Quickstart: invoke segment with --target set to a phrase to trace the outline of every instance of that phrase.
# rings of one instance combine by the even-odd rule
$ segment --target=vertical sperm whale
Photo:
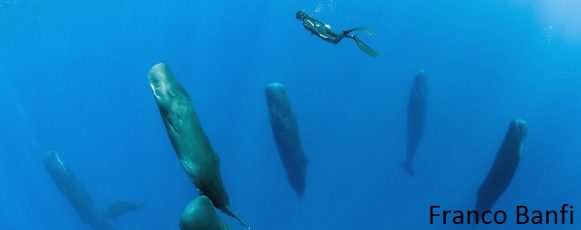
[[[201,125],[196,112],[189,95],[181,84],[175,77],[168,66],[163,63],[153,65],[148,74],[148,80],[168,135],[173,147],[182,166],[186,172],[190,180],[197,188],[200,193],[210,199],[215,207],[219,209],[226,214],[236,219],[244,226],[248,228],[246,224],[234,213],[230,206],[229,197],[223,185],[221,175],[218,155],[214,151]]]
[[[512,181],[521,158],[523,142],[528,132],[528,127],[526,122],[521,119],[515,119],[510,124],[508,130],[497,154],[490,170],[477,192],[476,210],[481,211],[490,210]]]
[[[405,172],[411,176],[415,176],[412,164],[416,154],[418,146],[423,135],[427,106],[427,91],[426,74],[424,70],[419,70],[415,77],[413,85],[410,91],[407,112],[407,137],[406,160],[401,165]]]
[[[180,230],[229,230],[230,228],[226,223],[221,220],[215,211],[212,203],[207,197],[202,195],[197,197],[187,205],[180,219]]]
[[[110,230],[114,229],[109,219],[118,217],[128,212],[137,210],[143,205],[138,205],[132,202],[124,201],[117,202],[112,205],[103,212],[98,211],[95,206],[92,198],[83,185],[77,178],[71,169],[66,166],[63,161],[57,153],[53,151],[48,151],[43,158],[43,163],[48,173],[62,193],[80,216],[84,223],[88,224],[97,230]]]
[[[300,139],[297,122],[286,92],[284,85],[277,83],[271,83],[265,87],[265,92],[272,131],[279,155],[287,173],[287,179],[295,191],[299,198],[303,195],[305,189],[306,171],[308,160],[303,150]]]

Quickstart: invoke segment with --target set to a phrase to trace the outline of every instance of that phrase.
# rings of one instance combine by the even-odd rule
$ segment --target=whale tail
[[[148,200],[144,201],[137,205],[137,208],[134,210],[138,212],[142,210],[145,205],[146,205],[148,201],[146,201]]]
[[[412,166],[410,161],[406,161],[402,163],[401,162],[401,166],[405,172],[413,178],[414,176],[415,178],[415,173]]]
[[[247,229],[250,230],[251,228],[243,222],[241,218],[236,214],[235,214],[229,206],[226,206],[223,210],[223,212],[229,216],[233,217],[234,218],[239,221],[242,226]]]

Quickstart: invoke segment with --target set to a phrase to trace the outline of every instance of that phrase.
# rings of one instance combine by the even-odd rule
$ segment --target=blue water
[[[540,209],[559,209],[564,202],[580,207],[574,225],[516,226],[511,218],[506,225],[480,226],[476,229],[580,229],[581,213],[581,90],[581,4],[575,0],[389,1],[320,0],[278,1],[130,1],[126,0],[82,1],[0,0],[0,150],[0,229],[92,229],[83,223],[43,168],[41,156],[49,150],[57,151],[92,195],[98,207],[103,208],[120,199],[148,203],[141,211],[125,215],[113,222],[117,229],[178,229],[178,219],[187,203],[198,195],[182,169],[171,146],[146,79],[148,68],[159,62],[167,62],[191,96],[203,126],[221,160],[222,176],[234,210],[254,229],[472,229],[472,225],[429,225],[429,206],[436,203],[448,209],[473,209],[477,190],[489,170],[511,119],[522,118],[530,124],[522,159],[514,179],[494,208],[512,211],[517,203]],[[272,138],[263,90],[266,84],[277,81],[285,84],[296,114],[303,145],[309,160],[306,192],[300,201],[288,183]],[[417,177],[410,179],[398,165],[405,159],[406,109],[409,89],[418,68],[428,72],[429,102],[425,132],[414,165]],[[378,59],[363,54],[350,39],[333,46],[309,34],[293,16],[299,8],[339,29],[367,25],[376,35],[358,34],[361,39],[382,54]],[[235,220],[220,214],[235,229],[242,229]]]

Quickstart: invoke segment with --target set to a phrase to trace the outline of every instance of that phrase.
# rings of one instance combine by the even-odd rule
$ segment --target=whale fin
[[[412,167],[411,163],[412,162],[406,161],[402,163],[401,162],[401,166],[405,172],[413,178],[414,176],[415,178],[415,173]]]
[[[147,202],[147,201],[143,202],[139,204],[133,202],[125,201],[118,201],[110,206],[104,211],[103,211],[101,215],[106,219],[115,219],[129,212],[134,211],[140,211]]]
[[[242,226],[247,229],[250,230],[251,228],[243,222],[241,218],[236,214],[235,214],[229,206],[227,206],[224,210],[223,209],[224,213],[234,218],[239,221]]]

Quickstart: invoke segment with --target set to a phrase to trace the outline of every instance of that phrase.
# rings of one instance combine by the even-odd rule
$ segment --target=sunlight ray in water
[[[558,34],[566,39],[570,41],[581,42],[581,1],[575,0],[545,0],[536,2],[539,13],[547,35],[547,41],[549,42],[556,37],[553,35]]]
[[[547,229],[580,230],[581,221],[573,223],[573,206],[579,206],[581,165],[581,67],[581,0],[548,0],[420,1],[398,0],[207,1],[63,0],[0,0],[0,163],[0,230],[56,229],[143,230],[176,229],[271,229],[282,230],[311,229],[500,229],[518,230]]]

